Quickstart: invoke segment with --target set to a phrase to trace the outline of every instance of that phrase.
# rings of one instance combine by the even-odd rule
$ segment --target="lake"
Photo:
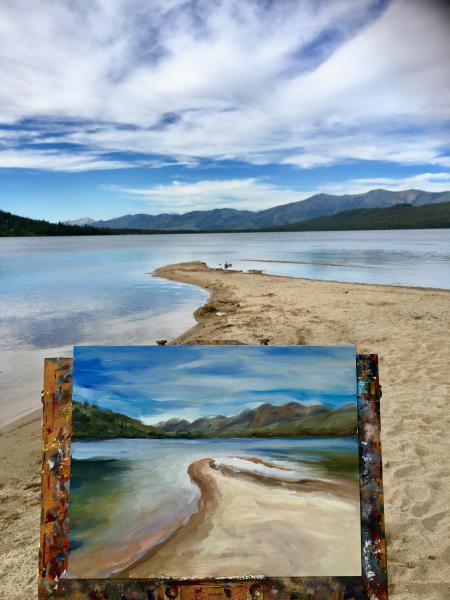
[[[0,423],[5,423],[39,405],[44,357],[69,353],[74,344],[150,344],[161,338],[172,339],[194,324],[192,312],[207,299],[207,294],[201,289],[152,277],[150,273],[157,267],[175,262],[202,260],[215,267],[227,260],[237,269],[261,269],[268,273],[328,280],[431,287],[450,289],[450,230],[412,230],[402,231],[249,233],[136,236],[62,237],[56,238],[0,238],[0,348],[2,359],[0,386]]]
[[[120,547],[123,564],[117,563],[117,568],[123,567],[139,557],[148,547],[144,540],[150,540],[153,547],[168,537],[179,527],[187,522],[197,506],[200,495],[199,488],[190,479],[187,469],[191,463],[202,458],[211,458],[218,464],[264,476],[271,475],[291,482],[307,478],[331,480],[338,479],[358,480],[358,442],[355,438],[215,439],[190,440],[120,439],[101,441],[79,441],[72,444],[70,531],[71,553],[69,557],[69,573],[75,575],[71,569],[71,558],[82,564],[83,556],[95,556],[99,572],[104,576],[111,574],[108,565],[110,554]],[[246,457],[258,458],[274,466],[269,467],[246,460]]]

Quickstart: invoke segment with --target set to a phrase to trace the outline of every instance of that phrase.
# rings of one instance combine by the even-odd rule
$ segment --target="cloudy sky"
[[[73,398],[80,402],[87,402],[140,419],[149,424],[172,418],[196,419],[202,416],[231,415],[267,402],[276,405],[297,401],[307,405],[320,403],[332,407],[356,402],[356,360],[354,347],[272,346],[243,347],[205,346],[171,346],[95,347],[81,346],[74,349],[74,381]]]
[[[450,190],[450,75],[450,14],[446,2],[435,0],[82,0],[0,0],[0,160],[1,208],[26,215],[54,220],[82,217],[107,218],[131,212],[179,212],[223,206],[258,209],[305,198],[315,192],[346,193],[365,191],[372,188]]]

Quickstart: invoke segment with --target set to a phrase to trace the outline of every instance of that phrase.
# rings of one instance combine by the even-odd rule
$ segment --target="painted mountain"
[[[375,189],[363,194],[357,194],[337,196],[325,194],[318,194],[301,201],[277,206],[261,211],[253,211],[224,208],[205,211],[194,211],[183,214],[164,214],[154,215],[144,214],[126,215],[108,220],[94,221],[91,225],[116,229],[183,230],[199,231],[257,229],[279,227],[355,209],[374,208],[384,208],[406,203],[415,206],[446,202],[450,202],[450,192],[429,192],[418,190],[409,190],[396,192],[380,189]]]
[[[278,437],[311,436],[346,436],[355,434],[355,407],[351,403],[334,409],[319,404],[306,406],[299,402],[290,402],[280,406],[275,406],[269,403],[262,404],[254,409],[247,409],[233,416],[202,417],[191,422],[187,420],[174,418],[151,425],[146,425],[138,419],[95,406],[73,401],[73,421],[74,437],[81,439],[146,438],[198,438],[221,437]]]

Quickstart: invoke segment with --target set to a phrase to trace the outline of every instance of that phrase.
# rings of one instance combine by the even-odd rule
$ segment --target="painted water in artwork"
[[[236,577],[251,575],[280,576],[347,576],[361,574],[360,522],[355,357],[354,347],[264,346],[207,346],[117,347],[76,347],[74,355],[73,434],[71,457],[69,577],[83,578],[169,576],[179,578]]]

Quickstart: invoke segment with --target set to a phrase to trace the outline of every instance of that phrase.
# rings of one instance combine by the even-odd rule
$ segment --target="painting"
[[[270,346],[179,346],[154,347],[76,347],[74,351],[68,576],[82,579],[171,577],[181,579],[232,577],[340,577],[361,575],[361,532],[355,353],[354,347]]]

